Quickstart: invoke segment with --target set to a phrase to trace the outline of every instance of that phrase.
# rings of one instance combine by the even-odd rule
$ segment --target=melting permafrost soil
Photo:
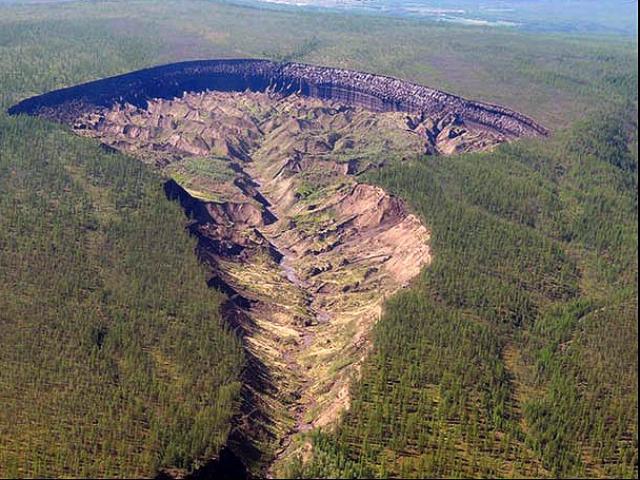
[[[279,457],[291,445],[291,435],[331,423],[349,403],[348,387],[366,352],[370,330],[380,315],[383,300],[410,281],[429,261],[428,232],[415,215],[408,212],[402,201],[378,187],[357,182],[358,174],[398,152],[418,152],[434,147],[420,130],[421,122],[400,113],[376,113],[313,99],[264,93],[217,93],[188,94],[179,99],[151,101],[145,110],[127,106],[87,114],[76,122],[75,130],[156,165],[174,180],[167,184],[168,195],[179,199],[194,219],[192,230],[200,239],[200,256],[213,269],[211,283],[232,297],[225,314],[242,331],[247,350],[267,371],[255,375],[268,377],[268,382],[248,382],[249,395],[261,414],[246,419],[248,429],[263,430],[264,440],[277,439]],[[472,133],[472,142],[476,142],[478,134]]]

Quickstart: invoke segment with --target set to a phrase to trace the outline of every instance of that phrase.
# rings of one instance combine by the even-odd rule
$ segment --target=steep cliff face
[[[26,100],[13,107],[9,112],[35,114],[70,122],[82,114],[99,107],[111,108],[116,104],[128,103],[145,108],[149,99],[158,98],[170,99],[180,96],[185,92],[220,91],[275,91],[286,95],[294,93],[321,99],[333,100],[379,112],[396,111],[424,115],[437,122],[451,113],[467,124],[475,124],[511,138],[525,136],[545,135],[547,130],[528,117],[503,107],[469,100],[434,89],[395,78],[347,70],[294,63],[277,63],[266,60],[215,60],[187,62],[157,67],[52,92]]]

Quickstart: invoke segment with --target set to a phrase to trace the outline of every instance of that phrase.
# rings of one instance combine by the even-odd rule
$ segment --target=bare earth
[[[509,139],[493,130],[466,124],[453,113],[436,119],[399,112],[379,113],[322,100],[269,93],[204,92],[170,100],[152,100],[146,110],[127,105],[85,114],[74,123],[75,130],[157,166],[174,181],[169,184],[168,194],[179,199],[195,219],[191,229],[200,239],[199,254],[213,269],[210,284],[219,287],[233,297],[225,307],[226,319],[243,334],[250,361],[245,378],[245,414],[237,428],[274,458],[269,472],[272,476],[290,454],[305,449],[299,435],[312,428],[330,426],[349,405],[349,386],[367,352],[372,327],[379,318],[384,300],[411,281],[430,260],[429,232],[419,219],[408,211],[403,202],[378,187],[357,182],[359,174],[391,157],[410,157],[421,153],[442,154],[488,149]]]

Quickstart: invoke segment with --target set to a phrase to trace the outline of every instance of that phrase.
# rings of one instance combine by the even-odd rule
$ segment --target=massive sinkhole
[[[223,306],[225,318],[242,335],[249,360],[245,374],[244,405],[234,430],[236,454],[263,466],[288,455],[295,446],[292,439],[301,432],[331,424],[349,403],[349,386],[368,350],[371,329],[379,317],[384,300],[411,281],[430,262],[429,231],[399,198],[361,180],[366,172],[383,164],[425,154],[447,154],[488,149],[519,137],[546,135],[546,130],[530,118],[503,107],[469,100],[398,79],[359,72],[292,63],[282,64],[264,60],[211,60],[166,65],[52,92],[20,102],[9,113],[38,115],[68,124],[78,134],[99,139],[107,148],[120,150],[154,166],[168,178],[165,187],[168,197],[179,201],[191,220],[189,228],[198,238],[198,256],[212,269],[209,285],[224,292],[229,299]]]

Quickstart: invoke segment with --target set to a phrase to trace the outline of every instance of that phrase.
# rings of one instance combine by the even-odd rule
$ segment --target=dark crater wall
[[[286,95],[296,93],[306,96],[331,100],[376,111],[400,111],[438,119],[450,114],[458,115],[465,123],[471,123],[513,137],[547,135],[547,129],[524,115],[500,106],[469,100],[437,90],[395,78],[354,71],[294,63],[278,63],[267,60],[237,59],[191,61],[150,68],[54,91],[27,99],[10,108],[8,113],[38,115],[70,124],[81,115],[99,108],[109,108],[117,104],[128,103],[145,109],[148,99],[157,98],[170,99],[181,96],[184,92],[221,91],[275,91]]]

